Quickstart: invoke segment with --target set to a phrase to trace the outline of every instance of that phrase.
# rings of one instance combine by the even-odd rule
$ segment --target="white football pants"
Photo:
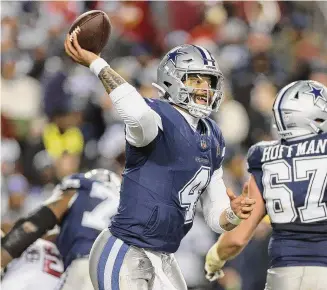
[[[292,266],[290,267],[280,267],[276,268],[268,269],[267,274],[267,281],[266,285],[265,290],[327,290],[327,267],[309,266]]]
[[[95,290],[152,290],[150,289],[161,290],[165,289],[174,290],[187,290],[186,284],[176,260],[173,254],[169,254],[158,252],[149,251],[144,249],[126,245],[123,241],[111,235],[109,230],[105,229],[100,234],[93,245],[90,255],[90,275]]]

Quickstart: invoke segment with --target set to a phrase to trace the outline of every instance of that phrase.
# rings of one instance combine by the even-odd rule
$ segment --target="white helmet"
[[[279,91],[273,106],[273,111],[278,133],[282,139],[305,138],[327,131],[327,88],[322,84],[318,82],[309,80],[292,82]]]
[[[115,173],[112,171],[106,169],[100,168],[96,169],[93,169],[89,171],[84,174],[85,178],[92,179],[100,182],[104,184],[105,186],[110,187],[115,187],[119,189],[121,185],[121,180],[119,176]]]

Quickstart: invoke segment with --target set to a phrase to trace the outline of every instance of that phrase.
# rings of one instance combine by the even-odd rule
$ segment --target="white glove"
[[[211,247],[206,256],[205,268],[206,274],[206,280],[207,278],[211,282],[223,277],[224,275],[222,268],[226,262],[226,261],[219,258],[217,250],[218,242]]]

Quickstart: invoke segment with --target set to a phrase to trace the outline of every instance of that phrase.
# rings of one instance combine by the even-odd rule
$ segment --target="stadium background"
[[[100,9],[107,12],[113,24],[112,36],[102,55],[117,71],[146,97],[153,97],[157,95],[151,84],[156,79],[156,68],[162,55],[174,46],[186,43],[202,45],[214,54],[225,76],[225,96],[219,112],[211,117],[220,125],[226,140],[227,148],[224,164],[224,180],[236,192],[240,192],[243,182],[247,179],[246,166],[246,152],[250,145],[261,140],[270,140],[276,137],[271,121],[271,109],[277,90],[289,82],[302,79],[313,79],[327,85],[327,19],[327,2],[282,2],[276,1],[230,2],[137,2],[63,1],[59,2],[1,1],[1,222],[11,222],[35,208],[50,195],[57,180],[70,173],[100,167],[121,171],[124,161],[124,141],[123,125],[99,81],[86,69],[73,63],[63,52],[63,41],[70,25],[79,14],[92,9]],[[216,237],[205,224],[199,210],[193,228],[182,243],[177,256],[190,289],[228,289],[259,290],[263,288],[268,260],[266,251],[270,232],[270,224],[263,222],[259,227],[252,241],[243,253],[226,267],[226,276],[219,284],[205,282],[203,271],[204,255]]]

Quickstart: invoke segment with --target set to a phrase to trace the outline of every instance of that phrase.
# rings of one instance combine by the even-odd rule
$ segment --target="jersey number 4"
[[[323,199],[325,193],[327,181],[327,157],[297,158],[293,160],[292,168],[286,161],[282,160],[270,163],[264,164],[263,169],[263,174],[264,196],[268,213],[273,223],[289,223],[295,221],[298,216],[296,209],[294,205],[293,192],[284,184],[291,182],[309,181],[305,198],[304,205],[297,208],[299,213],[300,220],[304,223],[316,222],[327,219],[327,209]],[[276,182],[273,184],[272,180],[275,176]]]
[[[210,167],[201,167],[195,174],[191,179],[179,192],[179,198],[181,206],[186,209],[185,220],[185,224],[192,222],[194,217],[196,204],[201,194],[207,186],[210,180]]]

